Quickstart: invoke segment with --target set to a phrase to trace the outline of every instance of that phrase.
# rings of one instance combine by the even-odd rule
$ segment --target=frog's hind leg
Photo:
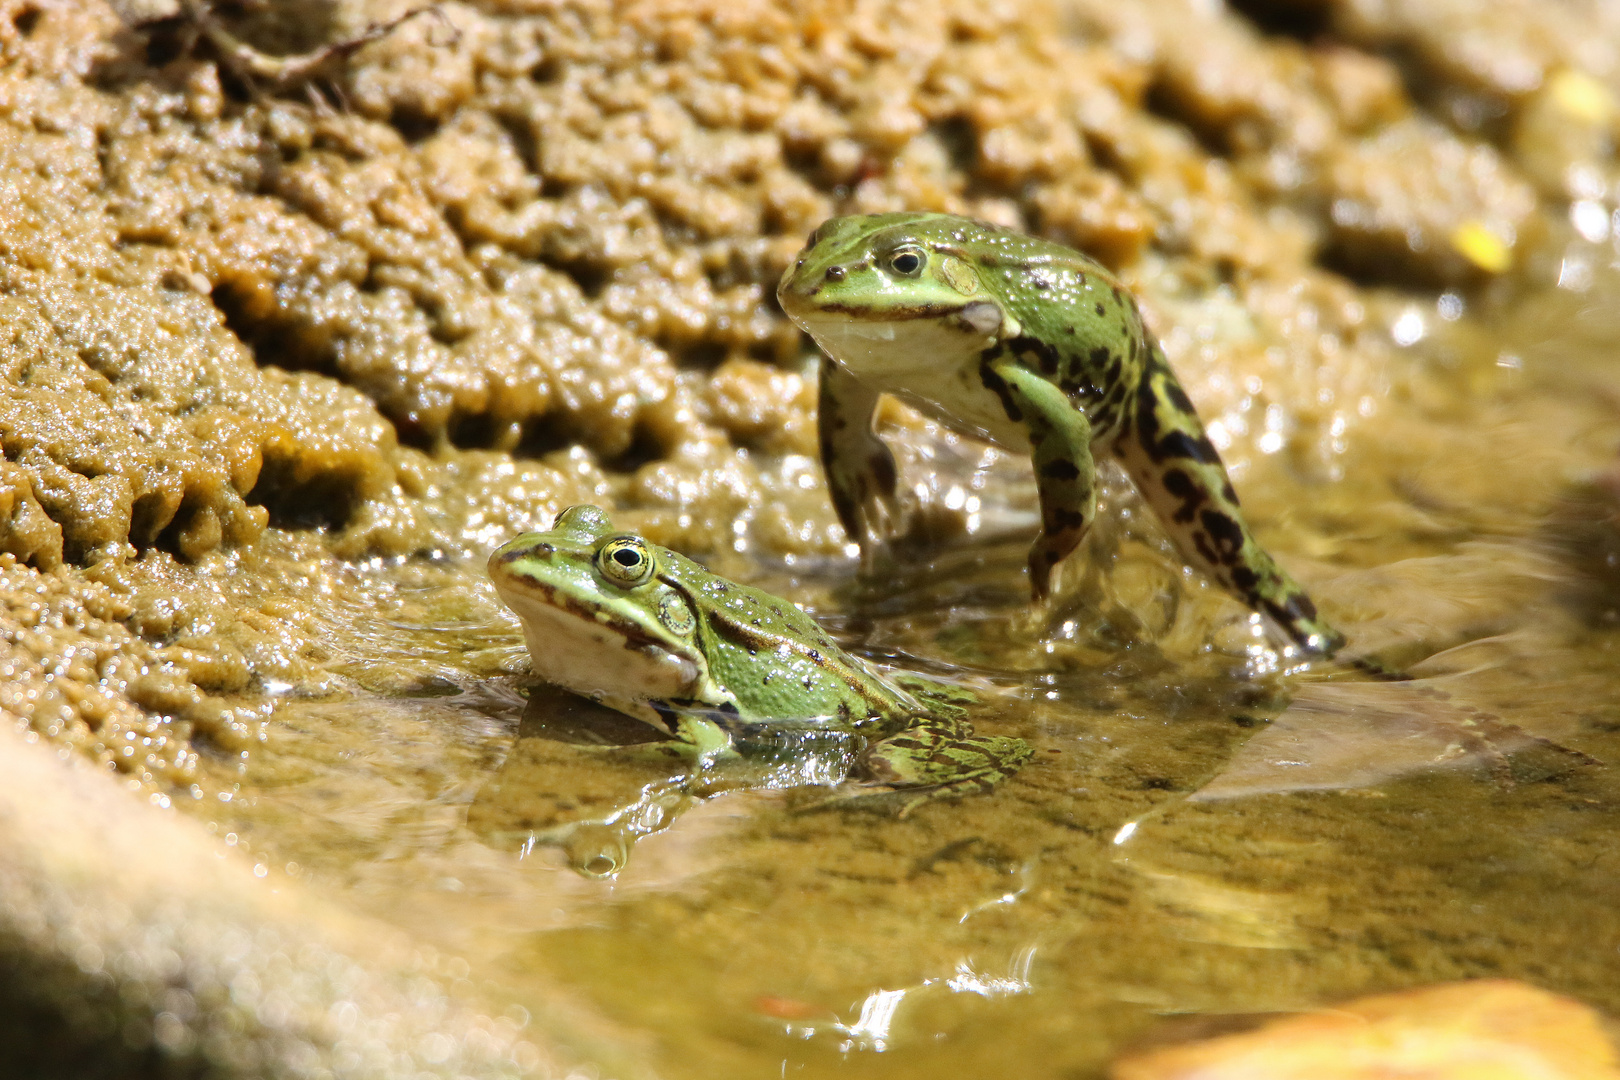
[[[978,735],[964,722],[930,720],[868,746],[857,758],[856,770],[868,778],[892,789],[901,802],[900,817],[924,802],[988,792],[1008,777],[1033,755],[1028,743],[1016,737]]]
[[[1320,619],[1306,592],[1258,545],[1245,521],[1229,477],[1195,410],[1156,343],[1151,349],[1138,390],[1131,420],[1116,442],[1116,451],[1128,473],[1189,560],[1255,610],[1270,616],[1303,650],[1330,655],[1344,643],[1344,637]]]
[[[861,383],[839,364],[825,357],[820,368],[818,411],[819,442],[830,498],[848,538],[860,546],[863,562],[869,568],[878,544],[894,530],[899,518],[896,500],[897,469],[891,451],[871,429],[879,392]]]
[[[1018,364],[1011,356],[987,357],[981,366],[981,379],[1000,399],[1010,421],[1025,425],[1029,437],[1042,514],[1042,530],[1029,552],[1029,571],[1033,596],[1039,601],[1049,594],[1052,569],[1079,545],[1094,519],[1096,506],[1095,470],[1090,447],[1092,432],[1088,417],[1073,405],[1065,393],[1045,377]]]

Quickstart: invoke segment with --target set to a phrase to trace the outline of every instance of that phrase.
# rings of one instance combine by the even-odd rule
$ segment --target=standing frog
[[[1037,601],[1048,595],[1053,567],[1080,544],[1096,512],[1095,451],[1115,454],[1189,560],[1254,610],[1271,617],[1306,652],[1331,655],[1345,639],[1320,619],[1305,591],[1255,542],[1218,454],[1158,344],[1147,332],[1134,299],[1104,267],[1075,250],[978,221],[946,214],[906,212],[833,218],[822,224],[781,280],[776,293],[786,314],[813,337],[831,361],[821,367],[819,406],[821,451],[832,501],[848,534],[869,553],[895,514],[896,469],[890,452],[871,430],[878,394],[888,392],[955,430],[1033,457],[1043,524],[1029,554],[1030,581]]]
[[[767,733],[772,727],[852,734],[865,744],[854,760],[856,774],[910,794],[905,807],[932,798],[987,791],[1017,769],[1032,753],[1021,738],[979,735],[949,710],[929,707],[841,648],[791,601],[713,574],[692,560],[631,534],[614,530],[603,510],[583,504],[561,512],[550,531],[520,535],[493,552],[487,568],[499,594],[522,622],[535,676],[644,721],[663,731],[707,762],[733,754],[733,739]]]

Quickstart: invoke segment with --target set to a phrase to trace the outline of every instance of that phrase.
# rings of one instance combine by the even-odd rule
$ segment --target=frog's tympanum
[[[605,514],[591,505],[564,510],[549,532],[524,534],[494,551],[488,569],[501,597],[521,618],[535,675],[655,726],[708,762],[734,754],[734,745],[776,728],[851,733],[862,745],[853,771],[868,780],[911,794],[907,802],[988,790],[1028,759],[1031,749],[1019,738],[977,735],[953,710],[930,707],[844,650],[792,602],[710,573],[695,561],[613,528]]]
[[[1344,638],[1318,618],[1313,603],[1252,537],[1219,456],[1157,343],[1146,331],[1135,301],[1106,269],[1075,250],[981,222],[938,213],[892,213],[831,219],[819,227],[777,288],[782,307],[832,358],[821,368],[819,425],[822,454],[833,503],[849,536],[869,552],[894,518],[895,463],[871,428],[877,395],[889,392],[957,431],[1033,456],[1044,526],[1028,557],[1034,597],[1048,594],[1053,567],[1080,543],[1097,508],[1094,451],[1115,454],[1190,561],[1257,611],[1270,616],[1304,651],[1331,654]]]

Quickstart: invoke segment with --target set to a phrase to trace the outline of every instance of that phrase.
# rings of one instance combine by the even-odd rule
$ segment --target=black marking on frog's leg
[[[1042,511],[1042,530],[1029,552],[1029,568],[1033,595],[1039,600],[1049,594],[1052,568],[1077,547],[1090,525],[1096,506],[1095,476],[1090,447],[1092,430],[1085,413],[1073,405],[1061,389],[1034,372],[1004,359],[984,362],[1006,389],[1006,396],[1025,419]]]
[[[1178,469],[1172,469],[1165,473],[1162,481],[1167,491],[1176,498],[1182,500],[1182,505],[1172,514],[1172,520],[1185,524],[1193,521],[1198,507],[1205,499],[1204,493],[1188,474]]]
[[[1247,538],[1246,531],[1241,523],[1232,517],[1216,509],[1204,509],[1199,516],[1199,521],[1205,532],[1210,538],[1218,561],[1227,566],[1237,565]]]
[[[980,378],[983,385],[997,395],[1009,420],[1015,423],[1023,422],[1023,415],[1006,381],[995,369],[993,363],[997,357],[1005,356],[1005,350],[999,345],[986,350],[981,356],[980,371]]]
[[[1115,447],[1128,473],[1170,532],[1185,556],[1206,574],[1238,596],[1247,606],[1274,619],[1285,633],[1306,651],[1330,654],[1342,646],[1343,636],[1322,621],[1302,588],[1261,548],[1246,524],[1227,473],[1199,418],[1156,345],[1149,342],[1146,362],[1131,407],[1131,424],[1119,437]]]
[[[898,474],[891,451],[870,429],[879,392],[863,384],[829,358],[821,366],[818,411],[818,434],[829,496],[847,536],[861,547],[863,558],[869,558],[888,525],[899,517],[895,496]]]

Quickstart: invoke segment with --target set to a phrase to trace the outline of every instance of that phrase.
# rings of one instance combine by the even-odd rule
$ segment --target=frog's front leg
[[[717,708],[693,703],[676,705],[656,701],[649,703],[673,738],[673,744],[679,751],[690,755],[703,768],[738,756],[732,736],[723,722],[724,706]]]
[[[822,360],[819,384],[818,423],[820,446],[830,497],[848,538],[860,546],[863,560],[870,561],[878,543],[889,535],[899,516],[895,495],[897,472],[892,453],[871,429],[879,392],[860,382],[839,364],[829,358]]]
[[[1244,519],[1228,475],[1195,410],[1157,345],[1151,346],[1132,418],[1116,444],[1117,453],[1140,492],[1162,521],[1185,556],[1211,578],[1239,596],[1253,610],[1270,615],[1295,642],[1309,652],[1331,654],[1345,642],[1343,636],[1320,619],[1307,593],[1257,543]]]
[[[877,782],[900,790],[905,797],[900,812],[902,816],[915,806],[930,800],[988,792],[1029,760],[1033,752],[1028,743],[1016,737],[977,735],[965,721],[937,718],[920,718],[916,725],[886,739],[870,744],[857,758],[856,771]]]
[[[1027,427],[1042,512],[1042,531],[1028,553],[1032,592],[1037,601],[1049,595],[1052,568],[1077,547],[1090,527],[1096,508],[1095,472],[1091,451],[1091,426],[1085,414],[1074,406],[1057,385],[1005,355],[988,357],[982,362],[981,380],[1000,397],[1009,419]]]

